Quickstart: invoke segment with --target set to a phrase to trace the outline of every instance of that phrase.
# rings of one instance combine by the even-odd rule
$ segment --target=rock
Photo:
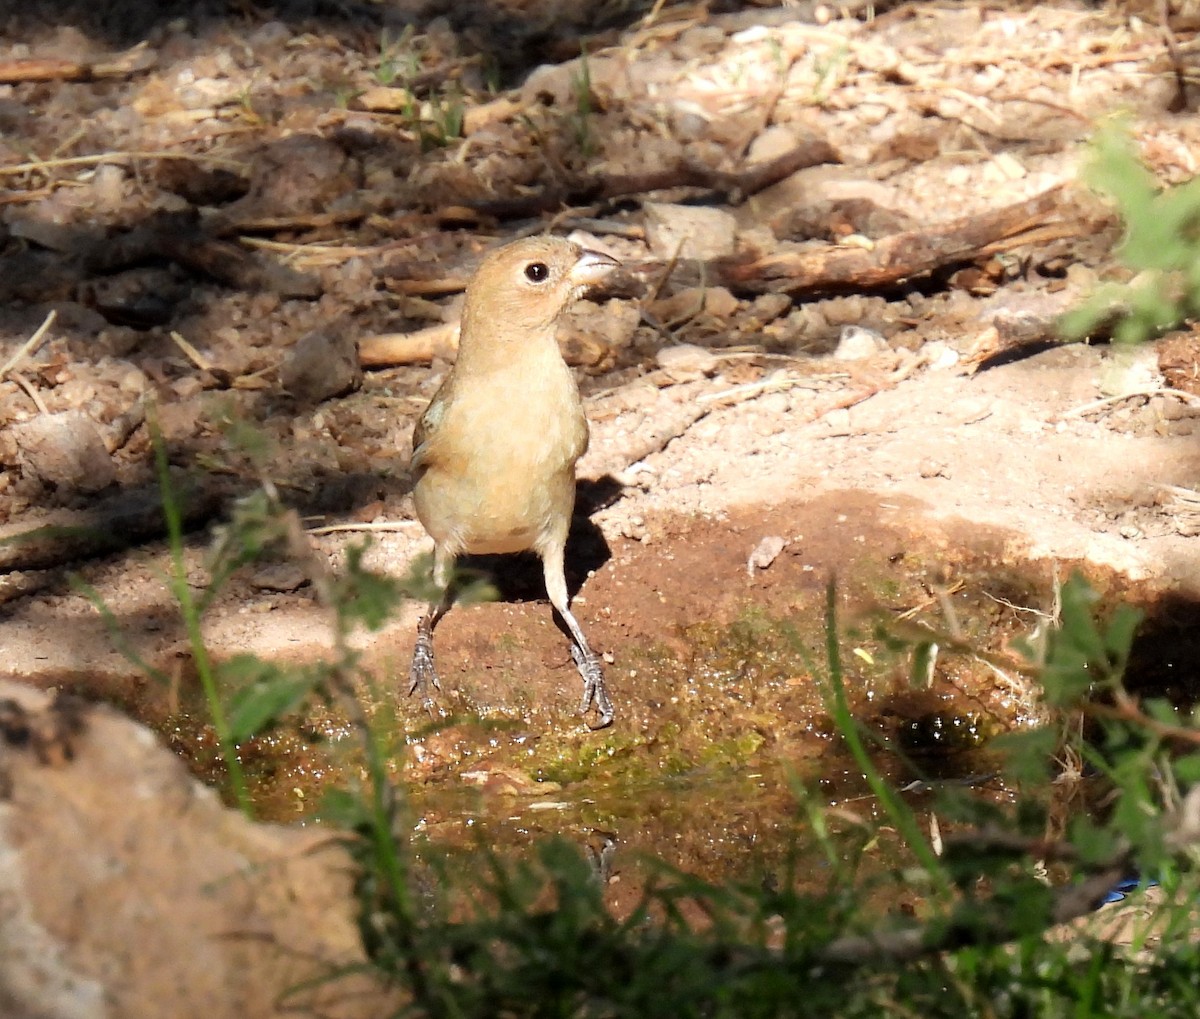
[[[736,235],[736,221],[733,215],[721,209],[658,203],[646,203],[645,208],[646,239],[655,257],[665,261],[677,255],[681,258],[706,261],[730,255],[734,252]]]
[[[878,332],[859,326],[844,326],[841,331],[839,342],[832,357],[839,360],[859,360],[869,358],[886,348],[886,341]]]
[[[764,163],[779,157],[795,149],[799,144],[801,139],[799,133],[789,125],[775,125],[765,129],[751,142],[745,159],[748,164]]]
[[[324,212],[339,199],[357,190],[361,184],[361,167],[334,142],[317,134],[297,132],[265,145],[255,158],[255,173],[251,194],[242,201],[259,214],[280,214],[293,215]]]
[[[302,403],[318,403],[325,399],[357,389],[362,383],[362,371],[355,342],[347,335],[314,331],[302,337],[290,351],[281,368],[281,381],[283,388]]]
[[[13,427],[24,470],[54,487],[94,492],[105,488],[116,481],[116,471],[97,425],[86,415],[78,410],[53,414],[44,414]]]
[[[758,296],[753,300],[752,313],[759,321],[764,323],[772,321],[787,313],[792,307],[792,299],[789,295],[777,293],[766,293]]]
[[[673,374],[697,377],[713,373],[718,363],[717,357],[709,350],[699,346],[690,344],[677,344],[661,348],[656,355],[656,361],[659,367]]]
[[[257,568],[249,578],[249,582],[255,590],[288,593],[294,592],[309,582],[308,573],[295,563],[287,561],[266,564]]]
[[[747,562],[747,573],[750,577],[754,576],[756,569],[764,570],[770,567],[787,545],[786,540],[780,536],[773,535],[763,537],[749,555]]]
[[[719,286],[710,286],[705,288],[704,297],[704,313],[718,319],[727,319],[732,317],[738,309],[740,302],[727,288]]]
[[[267,1019],[301,1012],[349,1019],[393,1013],[399,1004],[364,974],[331,980],[331,972],[363,966],[352,887],[354,866],[329,832],[256,824],[222,805],[215,794],[189,777],[182,761],[161,746],[149,731],[111,710],[4,681],[0,689],[0,1008],[3,1015],[85,1019],[125,1016],[171,1016],[177,1019]]]
[[[523,105],[543,104],[566,108],[571,102],[578,72],[573,72],[568,63],[538,65],[527,77],[520,89],[520,97]]]

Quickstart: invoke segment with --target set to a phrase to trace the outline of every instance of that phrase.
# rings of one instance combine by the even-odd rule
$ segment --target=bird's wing
[[[446,407],[449,401],[448,378],[437,391],[415,426],[412,441],[413,449],[410,465],[410,471],[415,478],[428,466],[429,444],[445,414]]]

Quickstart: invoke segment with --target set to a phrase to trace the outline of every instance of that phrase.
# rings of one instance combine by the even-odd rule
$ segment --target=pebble
[[[96,424],[86,415],[78,411],[42,415],[11,427],[21,454],[23,468],[43,482],[57,487],[93,492],[106,488],[116,480],[116,471]]]
[[[860,326],[848,325],[842,328],[838,345],[833,355],[836,360],[862,360],[873,356],[880,351],[886,348],[886,341],[877,331]]]
[[[719,361],[711,351],[699,346],[690,344],[678,344],[661,348],[656,355],[656,363],[660,368],[675,373],[703,375],[714,372]]]
[[[363,380],[355,342],[348,335],[314,331],[305,335],[296,343],[283,362],[280,375],[283,388],[300,402],[313,404],[358,388]]]
[[[665,261],[677,255],[681,258],[705,261],[731,255],[735,249],[736,221],[733,215],[721,209],[687,206],[664,203],[646,203],[645,208],[646,239],[654,256]]]
[[[768,569],[785,548],[787,543],[784,538],[774,535],[763,537],[751,552],[747,561],[747,575],[753,577],[756,569]]]

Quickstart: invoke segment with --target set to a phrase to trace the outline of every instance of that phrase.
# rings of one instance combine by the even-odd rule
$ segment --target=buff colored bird
[[[564,552],[575,499],[575,463],[588,446],[588,429],[577,385],[557,346],[555,331],[562,312],[590,286],[602,280],[617,263],[613,258],[559,238],[543,236],[518,241],[488,254],[467,286],[457,360],[416,426],[411,467],[415,512],[434,541],[434,580],[445,593],[420,620],[410,673],[410,693],[419,689],[430,706],[429,685],[440,688],[434,663],[433,629],[452,603],[451,573],[457,555],[535,551],[542,560],[547,595],[571,634],[573,658],[584,681],[581,715],[595,705],[598,729],[611,724],[614,713],[598,658],[570,609],[564,571]]]

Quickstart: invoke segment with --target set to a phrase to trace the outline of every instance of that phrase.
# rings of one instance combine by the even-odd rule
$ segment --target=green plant
[[[901,871],[871,874],[861,867],[865,849],[886,837],[886,827],[844,829],[809,793],[799,796],[827,865],[826,881],[801,881],[801,846],[780,875],[718,887],[664,866],[622,918],[613,914],[602,897],[604,871],[561,840],[541,844],[532,859],[506,861],[486,851],[474,869],[434,859],[422,910],[414,870],[378,856],[412,851],[391,839],[400,805],[356,816],[359,861],[371,879],[364,886],[364,922],[375,962],[411,990],[414,1015],[612,1016],[662,1014],[677,1016],[1072,1015],[1187,1015],[1200,1005],[1200,953],[1190,944],[1147,962],[1081,934],[1069,943],[1045,938],[1048,926],[1086,914],[1135,866],[1155,875],[1185,904],[1160,908],[1155,922],[1163,932],[1184,929],[1189,892],[1178,863],[1192,837],[1180,819],[1200,793],[1182,794],[1198,758],[1168,753],[1172,740],[1200,744],[1200,734],[1155,704],[1138,705],[1122,686],[1122,670],[1138,619],[1122,608],[1105,624],[1092,619],[1094,595],[1075,577],[1063,589],[1062,619],[1031,666],[1042,670],[1050,699],[1102,722],[1105,735],[1099,746],[1080,741],[1077,748],[1112,783],[1119,805],[1105,816],[1075,820],[1061,837],[1046,834],[1045,784],[1069,727],[1058,726],[1010,739],[1009,749],[1032,783],[1009,810],[959,794],[943,796],[936,807],[945,824],[956,824],[936,854],[911,807],[882,778],[848,708],[837,641],[833,589],[829,589],[825,681],[839,733],[879,799],[888,828],[900,832],[909,852]],[[907,919],[882,917],[867,905],[872,892],[915,886],[924,898],[917,914]],[[1047,864],[1061,871],[1056,883],[1046,881]]]
[[[589,158],[597,151],[591,128],[591,119],[594,111],[590,69],[586,45],[581,50],[578,66],[578,73],[571,77],[570,86],[575,105],[571,119],[572,133],[582,155]]]
[[[810,666],[821,679],[838,738],[873,793],[880,819],[849,818],[824,804],[816,791],[796,786],[798,808],[809,824],[777,868],[719,885],[661,864],[617,913],[604,895],[611,862],[561,839],[540,841],[526,858],[513,860],[487,848],[454,852],[415,840],[404,791],[390,773],[402,732],[370,724],[360,694],[371,683],[348,639],[357,627],[378,628],[403,594],[419,591],[415,578],[399,583],[364,569],[362,547],[353,548],[336,577],[313,555],[294,513],[283,506],[261,468],[270,458],[254,433],[236,440],[260,474],[259,487],[237,504],[209,553],[210,586],[197,593],[189,587],[177,490],[160,435],[154,438],[173,566],[166,582],[181,608],[202,680],[238,801],[236,743],[319,696],[337,701],[357,734],[364,764],[361,780],[329,797],[323,817],[339,826],[356,867],[362,945],[376,974],[407,989],[412,1015],[773,1017],[1018,1016],[1192,1016],[1200,1009],[1200,948],[1192,934],[1200,819],[1200,730],[1196,718],[1161,700],[1140,700],[1126,688],[1124,673],[1140,616],[1125,606],[1098,620],[1098,597],[1079,576],[1062,585],[1059,615],[1043,639],[1026,645],[1023,671],[1037,678],[1054,710],[1051,724],[1004,738],[1012,796],[985,801],[967,789],[942,789],[932,806],[941,835],[927,837],[928,820],[884,778],[878,755],[890,752],[853,716],[840,647],[835,588],[827,589],[824,661]],[[287,670],[247,656],[216,663],[204,648],[200,620],[221,585],[246,564],[284,553],[304,563],[322,604],[329,608],[334,648],[327,662]],[[1119,880],[1132,874],[1153,875],[1165,896],[1128,950],[1078,931],[1069,941],[1046,936],[1051,925],[1085,916]],[[1057,817],[1052,780],[1069,757],[1103,784],[1104,809]],[[945,654],[974,654],[966,643],[932,633],[906,638],[918,658],[935,642]],[[910,908],[899,913],[878,907],[903,898]]]
[[[420,58],[414,43],[414,30],[412,25],[406,25],[398,38],[392,39],[386,28],[380,33],[379,52],[373,77],[380,86],[390,87],[399,79],[408,79],[416,74],[420,66]]]
[[[1163,190],[1153,175],[1138,158],[1127,127],[1119,121],[1110,121],[1097,133],[1083,179],[1114,201],[1126,231],[1117,253],[1119,260],[1137,275],[1128,283],[1106,282],[1061,321],[1060,330],[1065,338],[1078,340],[1109,327],[1115,340],[1141,343],[1200,313],[1200,177]]]

